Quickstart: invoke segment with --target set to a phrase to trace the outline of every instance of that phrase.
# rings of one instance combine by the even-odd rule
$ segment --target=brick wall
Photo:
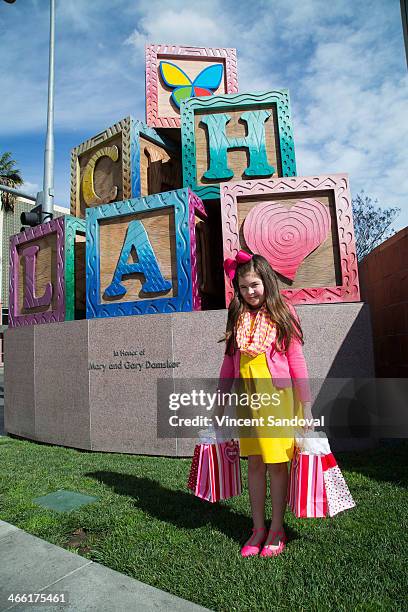
[[[373,330],[376,377],[408,377],[408,227],[396,234],[375,249],[365,257],[359,266],[359,270],[361,293],[361,299],[370,305]]]

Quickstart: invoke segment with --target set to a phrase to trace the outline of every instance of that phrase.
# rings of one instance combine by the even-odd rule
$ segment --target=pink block
[[[9,326],[14,327],[65,320],[65,304],[64,233],[64,217],[59,217],[50,222],[26,229],[22,232],[10,238],[10,265],[9,286],[10,290],[9,309]],[[49,281],[40,294],[36,296],[36,270],[38,266],[37,259],[40,250],[41,239],[55,236],[55,279],[51,274],[52,268],[51,259],[49,266]],[[25,273],[20,279],[20,261],[24,261],[23,266]],[[23,291],[23,301],[20,305],[19,292]]]
[[[315,268],[311,265],[308,277],[316,275],[310,286],[282,289],[282,293],[294,304],[332,303],[360,301],[360,294],[351,200],[348,178],[344,173],[318,176],[273,178],[222,184],[221,189],[221,207],[223,242],[223,257],[234,259],[239,250],[244,249],[251,253],[263,255],[269,262],[274,270],[285,279],[286,286],[295,279],[300,265],[307,266],[309,257],[321,247],[325,258],[327,253],[327,265],[331,277],[340,276],[341,283],[322,286]],[[225,293],[227,307],[234,294],[231,280],[225,275]],[[239,207],[245,201],[250,202],[250,209],[239,222]],[[320,200],[329,198],[330,208]],[[330,231],[334,245],[328,245]],[[292,202],[289,206],[284,206],[289,197]]]
[[[237,66],[236,50],[228,48],[202,48],[173,45],[156,45],[152,44],[146,46],[146,122],[150,127],[180,128],[180,115],[179,111],[170,100],[173,89],[165,85],[159,73],[160,61],[170,62],[183,70],[192,83],[199,72],[206,67],[217,63],[223,65],[223,76],[222,81],[215,93],[219,94],[228,93],[238,93]]]

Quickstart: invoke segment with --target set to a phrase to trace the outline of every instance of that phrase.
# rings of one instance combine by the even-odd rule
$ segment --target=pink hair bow
[[[252,259],[252,255],[242,250],[239,250],[235,258],[236,259],[227,258],[224,262],[224,268],[225,272],[231,281],[234,278],[236,271],[238,265],[248,262]]]

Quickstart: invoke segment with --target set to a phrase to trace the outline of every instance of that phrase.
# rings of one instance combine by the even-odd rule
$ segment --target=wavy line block
[[[35,227],[29,228],[10,238],[10,263],[9,288],[10,292],[9,313],[9,326],[13,327],[85,318],[85,220],[66,215]]]
[[[201,89],[197,88],[196,95],[207,95],[211,92],[204,90],[208,87],[217,94],[232,93],[238,92],[237,68],[237,57],[235,49],[227,48],[214,48],[192,47],[173,45],[160,45],[150,44],[145,47],[146,69],[146,122],[150,127],[169,128],[181,128],[180,111],[172,93],[184,86],[191,86],[194,82],[196,86],[202,85]],[[211,69],[216,65],[222,67],[222,81],[212,84],[211,80],[204,79],[203,71],[208,70],[205,74],[209,74]],[[166,75],[163,69],[163,63],[168,63],[172,65],[170,74]],[[218,86],[213,90],[211,85]]]
[[[97,318],[145,314],[168,313],[201,309],[201,300],[199,288],[199,272],[197,264],[196,223],[206,221],[207,214],[201,200],[187,188],[99,206],[87,210],[86,259],[86,318]]]
[[[160,135],[156,130],[129,116],[71,150],[71,194],[70,198],[71,214],[78,217],[85,218],[86,209],[115,201],[121,201],[125,199],[148,195],[182,187],[180,151],[178,145],[170,139]]]
[[[181,118],[183,185],[189,187],[203,199],[214,199],[220,197],[220,186],[229,182],[250,178],[265,178],[296,175],[296,167],[289,94],[287,89],[257,93],[229,94],[181,100]]]
[[[304,259],[326,240],[330,227],[330,215],[327,207],[317,200],[300,200],[289,209],[280,203],[270,202],[260,204],[251,209],[244,222],[243,231],[246,243],[253,253],[259,254],[265,257],[275,271],[294,281],[297,270]]]
[[[359,283],[351,199],[348,177],[345,173],[302,177],[272,178],[248,181],[242,181],[221,185],[221,210],[224,259],[234,258],[240,249],[263,255],[275,270],[287,280],[280,282],[281,293],[294,304],[310,304],[360,301]],[[225,275],[225,294],[227,307],[234,294],[234,290],[230,279]],[[289,287],[301,272],[309,282],[306,286]],[[322,283],[322,278],[332,278],[335,282],[330,285]],[[329,205],[322,204],[324,199]]]

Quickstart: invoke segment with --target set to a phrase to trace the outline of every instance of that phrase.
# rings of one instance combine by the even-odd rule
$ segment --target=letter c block
[[[161,192],[182,187],[181,165],[179,145],[168,138],[160,135],[156,130],[129,116],[74,148],[71,153],[71,215],[85,219],[86,210],[99,205]]]

